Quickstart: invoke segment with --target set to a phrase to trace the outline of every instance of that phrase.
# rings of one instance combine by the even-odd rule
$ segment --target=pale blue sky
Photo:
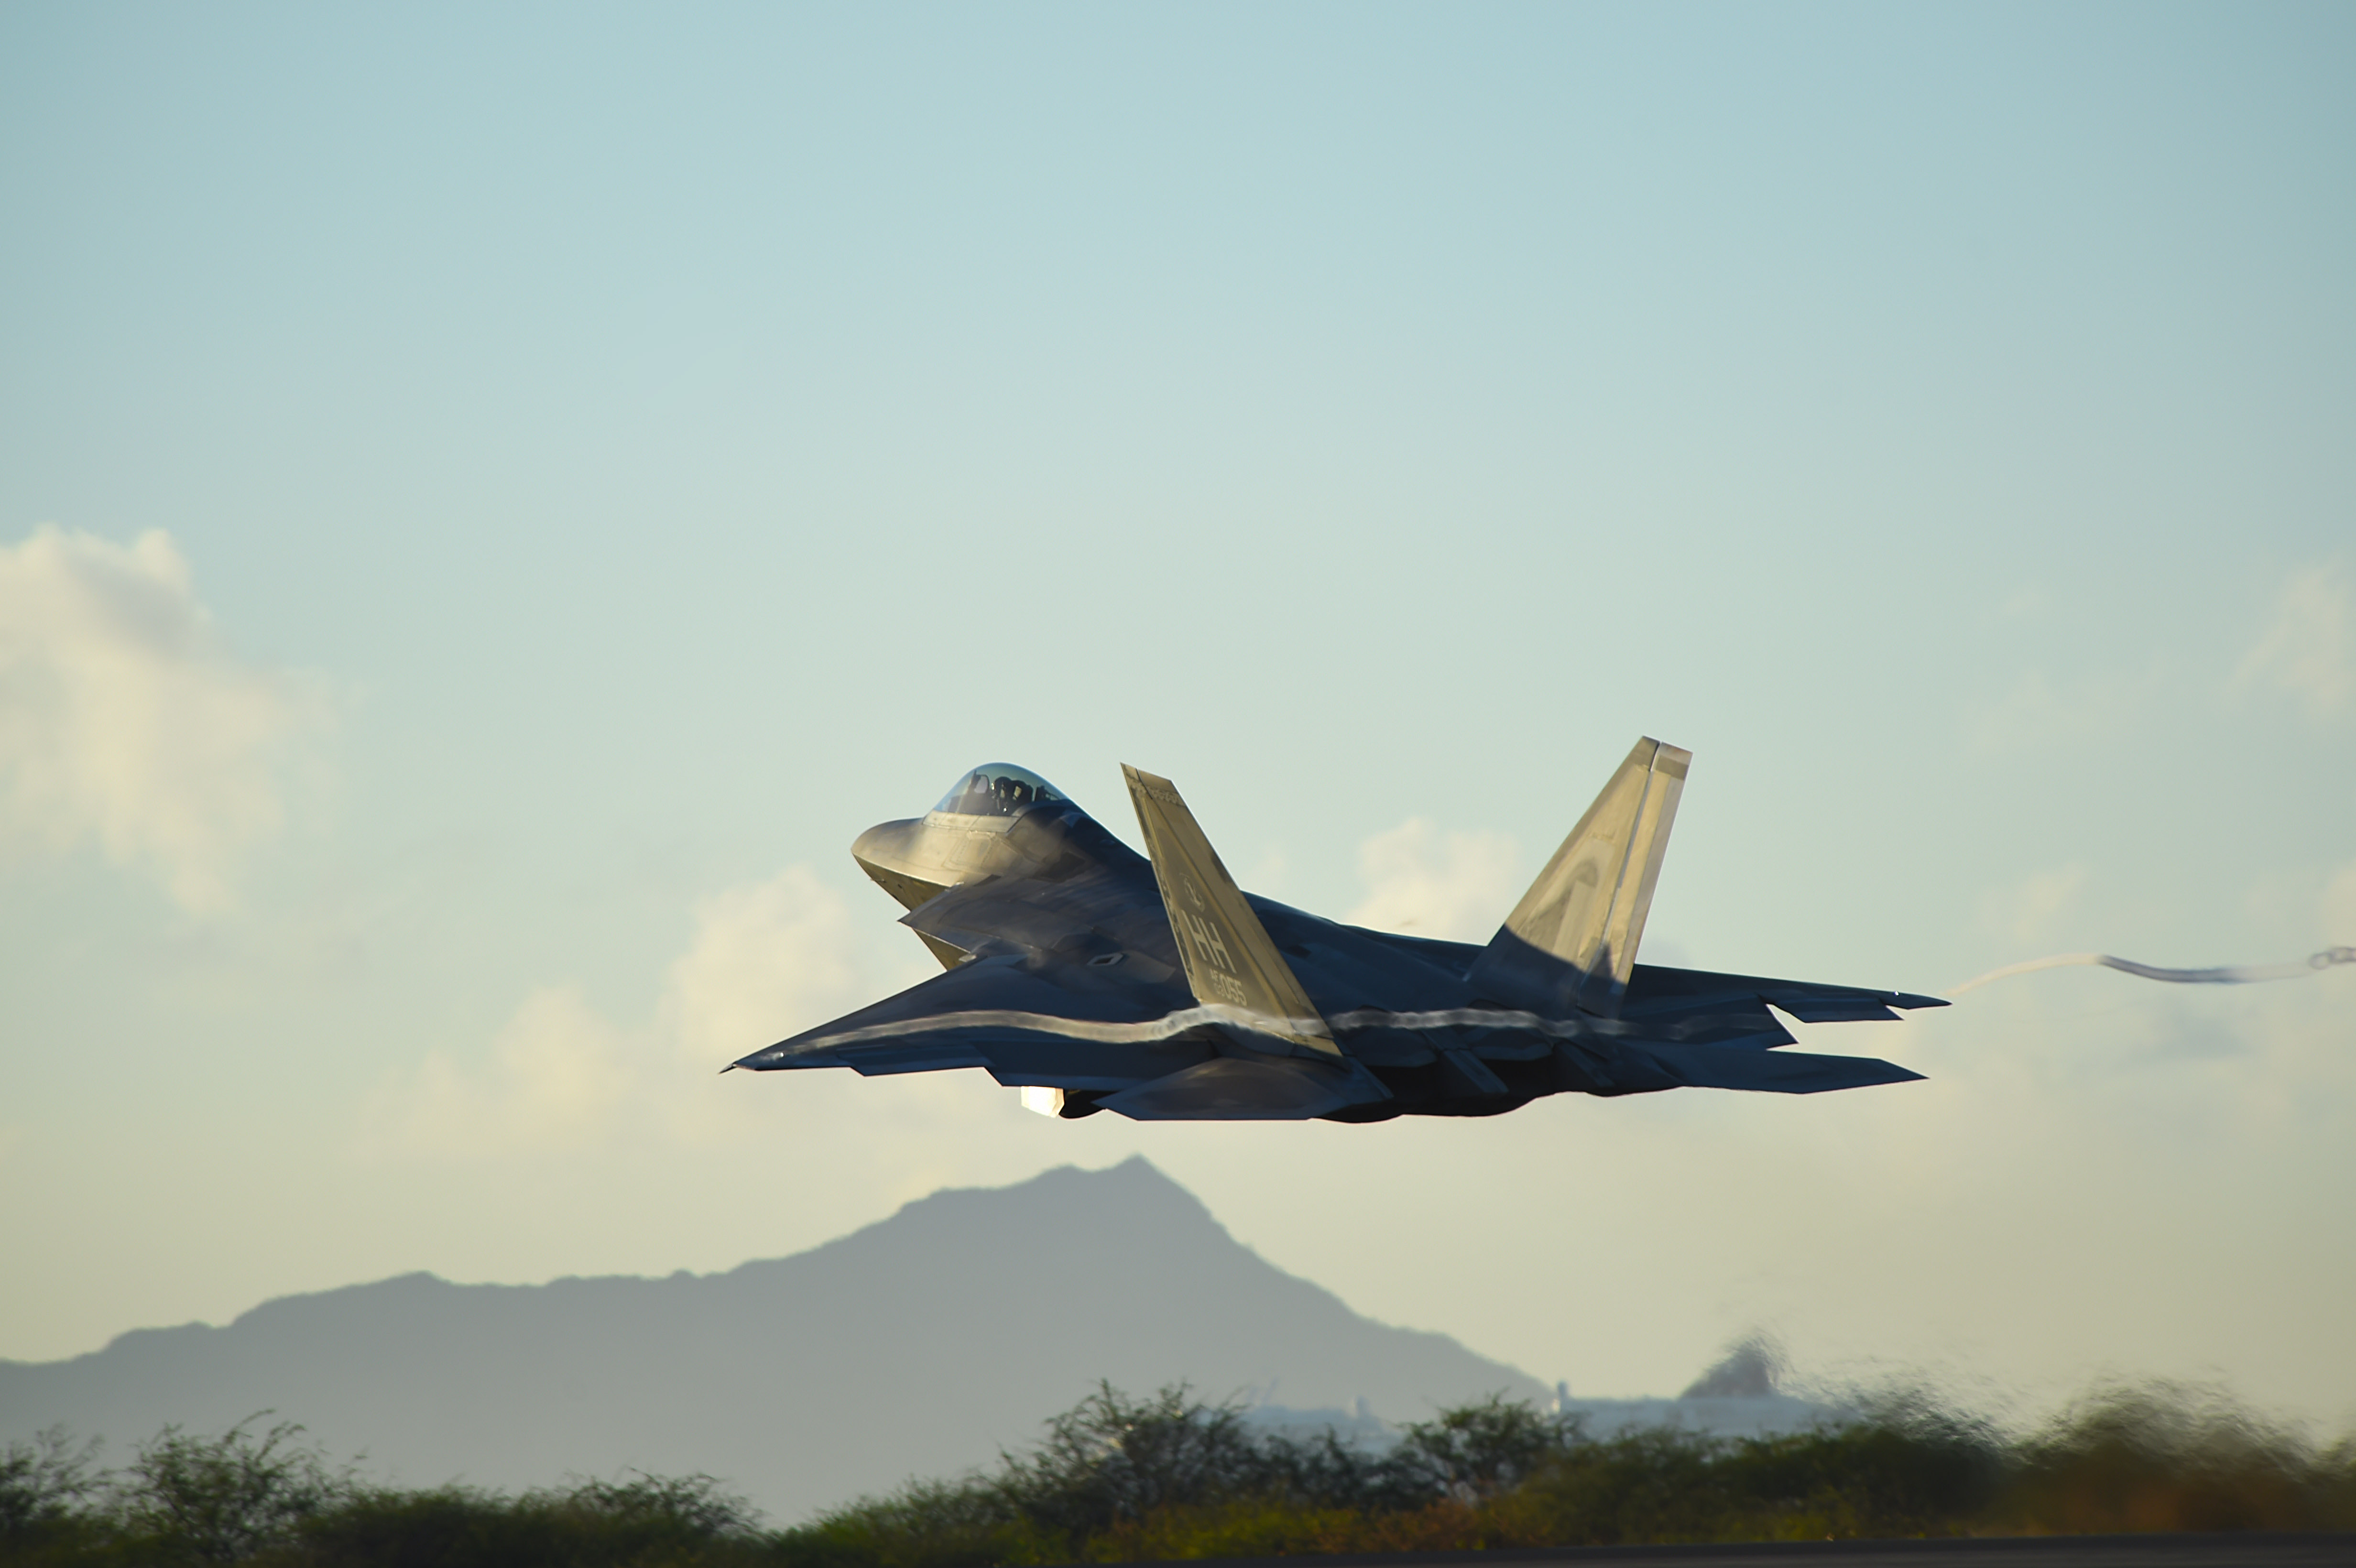
[[[1039,1123],[994,1087],[688,1078],[924,969],[844,848],[984,759],[1031,764],[1126,833],[1118,762],[1171,774],[1253,886],[1335,915],[1372,895],[1363,847],[1421,817],[1431,886],[1501,910],[1640,731],[1697,752],[1649,950],[1693,964],[1927,990],[2040,952],[2095,948],[2183,965],[2277,959],[2356,935],[2356,15],[2343,5],[454,8],[16,6],[0,16],[0,1356],[71,1354],[122,1330],[419,1266],[469,1279],[724,1265],[830,1237],[927,1188],[1146,1150],[1262,1250],[1354,1302],[1597,1392],[1663,1391],[1754,1323],[1785,1333],[1804,1363],[1939,1363],[2034,1392],[2117,1368],[2217,1376],[2334,1419],[2356,1413],[2356,1364],[2325,1306],[2354,1291],[2356,976],[2194,997],[2083,972],[2024,979],[1939,1019],[1823,1042],[1908,1061],[1933,1082],[1814,1103],[1697,1094],[1545,1105],[1472,1127],[1178,1130]],[[126,621],[49,613],[155,529],[190,579]],[[212,615],[136,682],[105,651],[200,604]]]

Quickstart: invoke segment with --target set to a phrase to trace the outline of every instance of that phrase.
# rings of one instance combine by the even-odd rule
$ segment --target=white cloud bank
[[[1981,902],[1984,925],[2016,941],[2031,942],[2046,938],[2064,916],[2073,912],[2089,879],[2086,865],[2073,861],[2064,866],[2035,872],[2021,880],[1987,894]]]
[[[2116,737],[2141,724],[2165,687],[2162,672],[2155,666],[2138,672],[2087,671],[2057,682],[2037,669],[2024,670],[2000,697],[1979,705],[1968,719],[1966,734],[1978,752],[1999,755],[2030,752],[2057,744],[2083,744],[2094,737]]]
[[[1416,817],[1366,839],[1358,851],[1365,896],[1343,919],[1348,923],[1421,936],[1482,943],[1493,936],[1523,890],[1517,846],[1510,837],[1497,833],[1442,831],[1428,819]]]
[[[2356,861],[2351,861],[2338,869],[2327,884],[2320,901],[2324,941],[2333,945],[2356,945]]]
[[[541,987],[527,997],[475,1066],[450,1050],[429,1051],[419,1068],[381,1083],[365,1113],[360,1151],[371,1158],[466,1159],[539,1156],[658,1141],[690,1147],[748,1136],[776,1107],[775,1098],[716,1076],[733,1060],[938,971],[911,940],[901,963],[871,955],[841,896],[807,868],[795,865],[767,881],[725,891],[701,904],[690,948],[670,965],[653,1019],[645,1028],[621,1026],[599,1013],[573,985]]]
[[[658,1029],[671,1051],[712,1071],[753,1050],[852,1009],[880,995],[860,988],[871,966],[854,934],[853,916],[841,895],[806,867],[794,866],[766,882],[724,891],[701,906],[693,944],[669,969]],[[914,955],[916,942],[892,930]]]
[[[600,1016],[573,987],[550,987],[532,992],[495,1040],[487,1064],[470,1072],[447,1051],[431,1051],[410,1081],[389,1087],[373,1106],[368,1146],[375,1152],[462,1157],[497,1151],[538,1155],[591,1147],[601,1140],[616,1115],[637,1098],[645,1074],[639,1044]]]
[[[284,814],[280,773],[291,745],[321,717],[323,706],[287,675],[239,660],[194,592],[188,564],[165,532],[148,531],[129,547],[44,525],[20,545],[0,548],[0,837],[62,851],[93,842],[112,863],[146,867],[187,910],[216,912],[231,902],[233,872],[242,853],[280,828]]]
[[[2282,591],[2267,627],[2236,672],[2241,684],[2265,683],[2299,698],[2316,718],[2330,717],[2346,709],[2356,693],[2356,591],[2337,563],[2308,567],[2293,574]]]

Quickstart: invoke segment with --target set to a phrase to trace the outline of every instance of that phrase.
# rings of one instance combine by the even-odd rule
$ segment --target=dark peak
[[[1201,1200],[1140,1154],[1104,1168],[1057,1166],[1008,1187],[945,1189],[909,1202],[886,1219],[791,1257],[757,1260],[710,1275],[679,1270],[667,1276],[565,1276],[540,1285],[456,1285],[427,1271],[269,1299],[239,1315],[225,1328],[246,1336],[279,1332],[281,1325],[346,1322],[353,1316],[390,1312],[404,1317],[480,1310],[493,1303],[500,1312],[530,1312],[533,1299],[605,1297],[616,1292],[705,1290],[732,1276],[763,1275],[820,1253],[883,1248],[903,1253],[970,1245],[1006,1246],[1010,1235],[1038,1237],[1129,1234],[1143,1245],[1164,1248],[1182,1238],[1218,1252],[1222,1243],[1242,1252]],[[166,1344],[226,1331],[211,1324],[191,1323],[174,1327],[134,1329],[116,1337],[107,1348],[134,1354],[164,1353]]]
[[[793,1257],[869,1244],[945,1245],[960,1234],[1002,1236],[1007,1227],[1040,1236],[1098,1234],[1112,1228],[1151,1238],[1156,1245],[1191,1235],[1208,1246],[1233,1240],[1199,1199],[1140,1154],[1103,1168],[1056,1166],[1010,1186],[944,1189],[907,1203],[888,1218]],[[164,1353],[168,1344],[225,1331],[272,1332],[280,1323],[339,1321],[351,1313],[477,1310],[482,1303],[498,1301],[505,1310],[530,1311],[529,1301],[546,1293],[567,1297],[656,1287],[699,1291],[737,1274],[771,1272],[793,1260],[772,1257],[706,1275],[678,1269],[667,1276],[565,1276],[539,1285],[457,1285],[427,1271],[414,1271],[383,1279],[274,1297],[241,1313],[226,1326],[199,1323],[132,1329],[111,1339],[107,1349],[134,1354]]]
[[[1153,1194],[1182,1199],[1195,1207],[1202,1207],[1191,1192],[1158,1168],[1143,1154],[1134,1154],[1117,1164],[1094,1170],[1068,1164],[1050,1168],[1025,1180],[999,1187],[946,1188],[905,1206],[910,1209],[939,1198],[971,1194],[1011,1199],[1020,1195],[1041,1191],[1076,1190],[1117,1190],[1126,1195]]]
[[[1071,1165],[1054,1167],[1028,1179],[1001,1187],[946,1188],[905,1204],[882,1225],[921,1221],[950,1212],[968,1219],[979,1209],[1009,1215],[1081,1211],[1143,1217],[1148,1214],[1166,1220],[1184,1218],[1215,1224],[1207,1208],[1194,1195],[1138,1154],[1116,1165],[1093,1170]]]
[[[632,1466],[652,1474],[730,1476],[774,1516],[793,1517],[926,1474],[957,1474],[1038,1433],[1040,1424],[1098,1383],[1144,1391],[1186,1380],[1211,1400],[1244,1390],[1306,1410],[1352,1408],[1356,1401],[1401,1419],[1479,1399],[1492,1389],[1535,1395],[1534,1381],[1441,1336],[1382,1326],[1239,1244],[1196,1199],[1144,1158],[1098,1168],[1053,1168],[1009,1188],[941,1191],[827,1246],[712,1276],[568,1278],[542,1285],[458,1285],[422,1274],[267,1303],[224,1330],[202,1327],[131,1337],[73,1365],[0,1367],[0,1442],[23,1440],[55,1421],[126,1440],[174,1422],[214,1432],[262,1407],[303,1423],[331,1453],[366,1449],[372,1467],[510,1489]]]
[[[236,1328],[259,1320],[266,1322],[289,1312],[304,1313],[312,1303],[348,1304],[364,1300],[371,1304],[390,1301],[412,1304],[461,1288],[430,1272],[419,1270],[379,1280],[272,1298],[236,1317],[230,1326]]]
[[[1003,1187],[946,1188],[907,1202],[888,1217],[798,1254],[749,1261],[733,1273],[758,1275],[801,1266],[804,1261],[843,1253],[937,1249],[944,1255],[1016,1243],[1016,1239],[1090,1236],[1101,1246],[1108,1237],[1155,1237],[1163,1244],[1182,1237],[1241,1249],[1199,1199],[1141,1156],[1098,1170],[1061,1165]]]
[[[1786,1357],[1779,1345],[1766,1334],[1755,1332],[1731,1346],[1725,1355],[1677,1397],[1681,1399],[1724,1398],[1765,1398],[1777,1394],[1779,1379],[1786,1365]]]

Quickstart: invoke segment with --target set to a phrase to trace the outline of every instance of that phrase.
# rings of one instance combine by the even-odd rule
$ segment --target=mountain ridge
[[[1003,1189],[945,1189],[819,1247],[708,1275],[567,1276],[540,1285],[458,1285],[423,1271],[263,1301],[220,1327],[200,1324],[127,1330],[98,1350],[53,1363],[0,1361],[0,1441],[61,1421],[123,1448],[171,1421],[209,1431],[264,1408],[405,1482],[525,1486],[626,1468],[720,1475],[774,1515],[788,1519],[923,1475],[954,1474],[1033,1439],[1042,1421],[1106,1380],[1139,1392],[1185,1380],[1204,1394],[1305,1407],[1369,1407],[1396,1421],[1492,1392],[1543,1398],[1537,1381],[1441,1334],[1380,1325],[1235,1241],[1197,1199],[1140,1156],[1098,1171],[1064,1165]]]

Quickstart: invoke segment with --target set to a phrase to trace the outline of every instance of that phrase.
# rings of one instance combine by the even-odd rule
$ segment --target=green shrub
[[[256,1435],[253,1417],[212,1438],[167,1427],[112,1476],[57,1429],[0,1453],[0,1563],[17,1568],[235,1563],[274,1568],[1036,1568],[1050,1564],[1249,1556],[1692,1541],[2171,1530],[2356,1530],[2356,1438],[2324,1450],[2210,1390],[2159,1384],[2099,1389],[2034,1434],[2014,1440],[1926,1395],[1882,1398],[1845,1424],[1771,1438],[1730,1439],[1661,1428],[1591,1440],[1576,1424],[1496,1396],[1411,1425],[1387,1449],[1256,1431],[1237,1405],[1194,1400],[1182,1384],[1137,1400],[1106,1385],[1050,1423],[1040,1445],[962,1479],[916,1482],[776,1532],[712,1477],[634,1475],[511,1495],[452,1486],[418,1490],[361,1486],[284,1424]]]
[[[769,1561],[770,1553],[749,1506],[706,1476],[671,1478],[642,1475],[623,1481],[586,1480],[562,1489],[509,1497],[455,1486],[417,1492],[383,1489],[356,1494],[341,1506],[307,1522],[295,1546],[281,1554],[288,1563],[313,1568],[592,1568],[602,1565],[717,1564]]]
[[[296,1443],[304,1428],[284,1422],[257,1435],[251,1429],[265,1412],[240,1422],[217,1437],[198,1437],[173,1424],[139,1447],[125,1472],[115,1479],[115,1520],[122,1533],[135,1541],[157,1563],[232,1563],[252,1560],[268,1549],[293,1541],[302,1526],[346,1500],[353,1491],[350,1471],[335,1469],[320,1450]]]
[[[74,1522],[103,1488],[103,1477],[95,1468],[99,1442],[94,1438],[77,1450],[64,1426],[50,1426],[27,1442],[11,1442],[0,1454],[0,1543],[19,1547],[55,1535]]]
[[[2004,1527],[2027,1533],[2074,1533],[2123,1531],[2356,1529],[2356,1441],[2347,1440],[2322,1453],[2301,1435],[2252,1413],[2220,1389],[2197,1385],[2158,1383],[2098,1387],[2018,1447],[2013,1484],[1995,1513]]]

